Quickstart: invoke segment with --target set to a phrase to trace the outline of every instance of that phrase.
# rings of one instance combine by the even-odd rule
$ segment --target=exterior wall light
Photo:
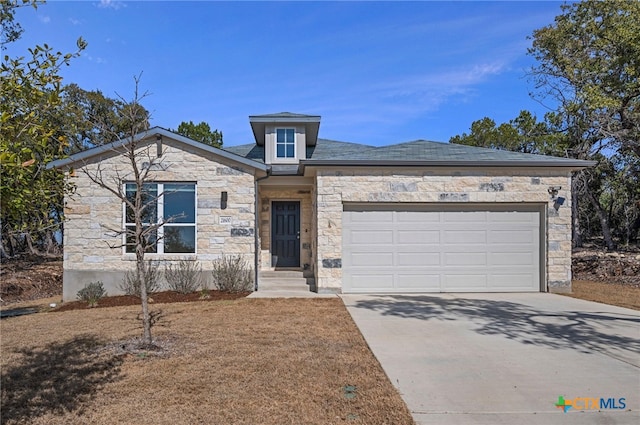
[[[224,192],[221,192],[221,209],[223,210],[227,208],[228,193],[226,191],[222,191]]]
[[[548,191],[548,192],[550,195],[552,200],[556,199],[557,196],[562,187],[560,186],[549,186]]]

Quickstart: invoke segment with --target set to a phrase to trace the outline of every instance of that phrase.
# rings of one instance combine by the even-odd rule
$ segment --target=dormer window
[[[276,158],[295,158],[295,128],[277,128],[276,131]]]
[[[257,146],[264,148],[264,162],[268,165],[286,166],[288,170],[293,170],[295,165],[306,159],[307,148],[315,146],[318,139],[318,133],[320,121],[320,116],[305,115],[283,112],[275,114],[249,116],[250,122]]]

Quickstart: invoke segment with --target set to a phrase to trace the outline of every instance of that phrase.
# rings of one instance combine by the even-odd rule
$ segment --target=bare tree
[[[128,252],[135,251],[136,269],[135,273],[140,283],[140,295],[142,311],[141,319],[143,327],[143,345],[152,345],[153,341],[151,333],[152,321],[148,303],[147,283],[150,271],[145,265],[145,255],[158,241],[156,235],[159,229],[168,221],[162,218],[156,219],[156,203],[163,194],[153,189],[152,181],[153,171],[161,168],[162,153],[155,142],[141,136],[149,129],[148,113],[140,103],[149,93],[139,93],[140,76],[135,77],[135,90],[133,100],[127,101],[119,95],[118,97],[127,104],[120,112],[123,120],[127,122],[126,137],[111,144],[111,149],[125,160],[125,170],[113,169],[105,170],[100,161],[92,171],[89,167],[83,167],[82,172],[94,183],[117,197],[125,206],[126,222],[136,224],[115,229],[108,228],[121,242],[110,244],[111,248],[126,247]],[[109,131],[107,127],[101,127],[99,122],[95,124],[100,128]]]

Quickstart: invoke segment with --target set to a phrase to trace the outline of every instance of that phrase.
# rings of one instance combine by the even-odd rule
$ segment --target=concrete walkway
[[[636,311],[550,294],[530,294],[488,294],[394,295],[375,296],[341,295],[345,305],[393,384],[398,388],[418,424],[545,424],[640,424],[640,313]],[[555,406],[560,395],[579,404],[565,413]],[[625,409],[600,409],[599,398],[615,399],[615,406],[620,407],[622,397]],[[597,409],[581,408],[585,402],[577,397],[598,399]]]

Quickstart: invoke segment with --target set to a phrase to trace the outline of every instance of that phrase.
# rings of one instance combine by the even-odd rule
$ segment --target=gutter
[[[428,167],[510,167],[569,168],[573,170],[579,170],[597,165],[597,161],[593,161],[566,159],[548,161],[514,160],[491,161],[481,160],[447,160],[443,161],[427,160],[301,160],[300,163],[302,174],[306,166],[340,166],[361,167],[365,166],[370,167],[415,167],[417,166]]]
[[[257,179],[254,181],[254,185],[255,201],[254,199],[255,210],[254,214],[255,216],[255,224],[254,247],[254,270],[255,274],[254,279],[254,291],[258,291],[259,281],[259,252],[260,248],[259,244],[260,224],[260,218],[259,216],[260,212],[258,208],[259,202],[258,182],[265,180],[271,176],[271,167],[267,167],[267,175]]]

